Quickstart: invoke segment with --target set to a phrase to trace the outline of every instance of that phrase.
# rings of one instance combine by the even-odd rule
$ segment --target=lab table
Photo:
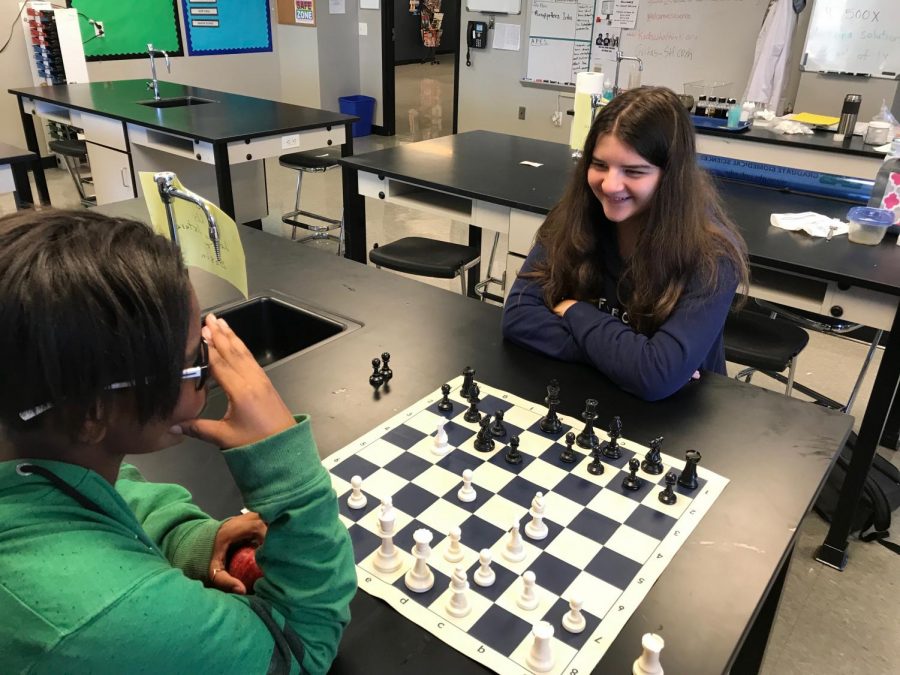
[[[341,145],[343,155],[353,154],[350,126],[357,118],[349,115],[170,82],[158,82],[162,107],[152,107],[153,97],[145,80],[125,80],[41,87],[12,88],[8,91],[17,97],[28,149],[39,154],[34,116],[80,128],[87,145],[98,205],[130,199],[142,194],[137,178],[140,171],[174,171],[185,186],[215,203],[239,222],[255,222],[268,214],[264,159],[291,152]],[[356,193],[355,177],[345,173],[344,193]],[[179,100],[189,99],[191,105],[171,105]]]
[[[645,632],[660,632],[666,641],[662,662],[669,673],[756,673],[764,650],[801,520],[809,509],[851,427],[852,418],[713,374],[706,375],[665,401],[648,403],[626,394],[599,373],[580,364],[562,363],[502,341],[499,308],[298,245],[286,246],[283,239],[241,227],[251,295],[284,294],[298,304],[316,307],[353,321],[362,327],[268,367],[268,374],[292,411],[310,414],[314,435],[323,458],[394,416],[472,365],[478,380],[535,402],[543,401],[550,378],[560,381],[563,414],[578,415],[587,396],[597,398],[601,415],[621,415],[625,437],[646,445],[653,438],[663,434],[665,451],[676,455],[691,447],[703,452],[702,465],[730,479],[729,485],[679,551],[607,652],[596,672],[629,673]],[[360,590],[351,605],[352,619],[343,639],[332,673],[444,673],[483,672],[482,668],[376,599]],[[243,503],[218,449],[190,439],[180,445],[157,453],[128,457],[151,480],[182,483],[192,491],[197,503],[215,517],[234,515]],[[236,293],[218,279],[194,270],[192,276],[202,307],[234,302]],[[394,374],[389,391],[374,393],[368,382],[370,358],[384,351],[391,351]],[[212,390],[208,409],[220,413],[225,409],[221,391]]]
[[[844,236],[827,241],[770,227],[771,213],[815,211],[834,217],[843,217],[850,205],[842,201],[796,194],[723,180],[718,184],[724,204],[747,241],[752,272],[752,296],[890,331],[871,396],[864,415],[848,479],[828,535],[818,555],[821,562],[843,569],[851,520],[867,472],[884,428],[900,375],[900,268],[897,264],[897,249],[892,238],[873,248],[851,243]],[[484,131],[472,131],[341,159],[342,166],[358,171],[359,196],[345,204],[345,237],[347,256],[363,263],[367,257],[364,196],[434,213],[508,235],[506,291],[531,247],[533,237],[543,218],[562,195],[573,168],[570,149],[565,145]]]
[[[49,205],[49,195],[39,189],[42,184],[46,190],[46,184],[43,170],[38,155],[29,151],[4,143],[0,143],[0,193],[15,193],[16,204],[17,208],[28,207],[34,203],[28,172],[30,166],[35,176],[35,180],[40,192],[41,204]]]

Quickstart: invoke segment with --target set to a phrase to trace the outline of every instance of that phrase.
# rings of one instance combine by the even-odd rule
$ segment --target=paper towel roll
[[[576,76],[576,85],[574,111],[574,116],[570,134],[570,148],[574,150],[581,150],[591,125],[591,95],[603,95],[603,74],[599,72],[579,72]]]

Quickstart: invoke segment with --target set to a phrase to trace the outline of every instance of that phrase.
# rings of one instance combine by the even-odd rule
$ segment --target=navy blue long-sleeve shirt
[[[645,400],[657,400],[670,396],[689,382],[695,370],[704,370],[725,374],[723,328],[738,282],[733,266],[726,261],[719,266],[718,283],[712,293],[702,292],[697,283],[690,282],[667,320],[650,337],[636,332],[622,318],[623,311],[617,301],[617,289],[622,263],[617,254],[606,249],[603,280],[604,296],[597,305],[582,301],[576,302],[560,318],[544,303],[542,285],[534,279],[518,278],[512,287],[504,307],[502,327],[504,337],[518,344],[561,360],[590,363],[623,389]],[[546,255],[542,245],[535,245],[522,268],[522,272],[531,271]]]

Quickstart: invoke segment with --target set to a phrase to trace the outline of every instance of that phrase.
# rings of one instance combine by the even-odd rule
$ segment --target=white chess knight
[[[632,675],[663,675],[664,672],[660,662],[660,653],[664,646],[664,641],[662,637],[656,634],[651,633],[643,634],[642,641],[642,655],[633,663]]]
[[[492,556],[490,550],[486,548],[480,551],[479,559],[480,565],[473,575],[473,579],[476,584],[482,587],[489,587],[496,581],[496,574],[491,567]]]
[[[581,611],[583,604],[583,599],[573,595],[569,601],[570,611],[565,614],[562,619],[562,624],[565,630],[571,633],[576,634],[583,632],[586,626],[586,621]]]
[[[549,622],[541,621],[534,624],[532,630],[533,642],[530,651],[526,658],[526,665],[533,671],[537,673],[544,673],[553,670],[555,660],[552,653],[551,640],[554,632],[553,627]]]
[[[514,522],[509,532],[509,536],[506,544],[502,552],[504,558],[511,562],[521,562],[525,557],[525,553],[523,543],[519,531],[519,526],[518,522]]]
[[[396,515],[393,508],[389,508],[381,512],[379,520],[380,535],[382,539],[380,547],[376,551],[373,561],[373,565],[377,571],[387,574],[395,573],[402,564],[402,559],[393,543],[393,533]]]
[[[446,610],[449,615],[457,618],[461,618],[469,614],[471,610],[468,599],[467,594],[469,587],[465,570],[462,566],[457,566],[452,574],[449,587],[451,594],[445,607]]]
[[[413,567],[405,574],[404,583],[409,590],[418,593],[422,593],[432,589],[434,582],[434,574],[428,565],[427,561],[431,553],[430,544],[434,536],[430,530],[423,528],[416,530],[413,534],[415,544],[412,550],[412,554],[416,559]]]
[[[444,553],[444,559],[452,563],[457,563],[463,560],[464,554],[460,544],[461,534],[461,530],[459,526],[455,526],[450,529],[448,535],[450,542]]]
[[[447,422],[447,419],[440,419],[437,423],[436,433],[434,439],[434,445],[432,450],[433,454],[440,456],[446,455],[451,448],[448,442],[448,436],[446,431],[444,428]]]
[[[475,501],[477,494],[472,484],[473,472],[469,469],[465,469],[462,474],[463,485],[458,491],[457,496],[459,500],[466,503]]]
[[[362,479],[358,474],[351,477],[350,483],[352,489],[350,495],[347,500],[348,507],[355,510],[364,508],[367,503],[367,497],[363,493],[361,488],[362,484]]]
[[[525,534],[530,538],[534,540],[544,540],[548,535],[548,527],[543,521],[545,506],[545,501],[542,492],[537,492],[532,502],[531,508],[529,512],[533,519],[525,525]]]
[[[533,571],[529,570],[522,575],[522,586],[521,593],[516,602],[520,608],[527,611],[531,611],[537,608],[538,604],[538,600],[535,592],[536,576]]]
[[[383,515],[389,512],[389,511],[393,511],[392,497],[388,496],[381,499],[381,514]]]

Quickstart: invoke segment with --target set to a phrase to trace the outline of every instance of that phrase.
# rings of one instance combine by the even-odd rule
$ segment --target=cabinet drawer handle
[[[127,167],[122,167],[120,170],[120,177],[122,182],[122,186],[128,188],[126,187],[131,187],[130,182],[126,179],[126,175]]]

